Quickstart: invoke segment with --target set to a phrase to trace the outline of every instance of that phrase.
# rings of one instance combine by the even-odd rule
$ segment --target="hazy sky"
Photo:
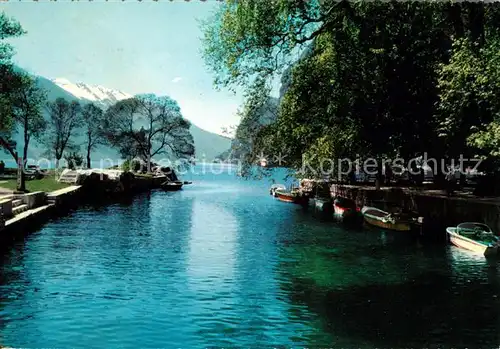
[[[24,36],[12,41],[16,49],[15,62],[26,70],[48,78],[65,78],[73,82],[81,82],[100,85],[132,94],[149,92],[162,95],[169,95],[179,102],[184,116],[202,128],[220,133],[221,127],[239,123],[239,118],[234,114],[242,101],[241,93],[235,95],[227,91],[217,92],[213,87],[213,77],[204,64],[201,54],[199,19],[207,18],[219,4],[215,0],[199,1],[132,2],[128,0],[124,2],[34,2],[30,1],[1,3],[0,10],[17,19],[28,33]]]

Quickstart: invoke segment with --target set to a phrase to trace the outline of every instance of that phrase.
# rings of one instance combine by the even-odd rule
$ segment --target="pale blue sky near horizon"
[[[17,51],[13,61],[28,71],[47,78],[65,78],[74,83],[79,82],[100,85],[132,94],[151,93],[170,96],[178,101],[184,116],[198,126],[212,132],[221,133],[221,128],[237,124],[239,119],[236,113],[242,102],[241,90],[236,95],[226,90],[216,91],[213,85],[213,76],[204,63],[201,53],[202,46],[200,39],[202,32],[199,26],[199,20],[208,18],[220,3],[213,0],[204,2],[194,0],[189,2],[182,1],[146,2],[12,2],[0,4],[0,10],[19,21],[28,34],[11,41]]]

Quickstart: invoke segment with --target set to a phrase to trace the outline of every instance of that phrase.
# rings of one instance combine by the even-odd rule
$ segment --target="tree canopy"
[[[145,94],[117,102],[106,111],[105,119],[104,132],[109,144],[119,149],[122,154],[129,158],[138,156],[147,163],[149,169],[152,158],[161,154],[174,158],[188,158],[194,155],[194,147],[192,135],[189,130],[190,122],[183,118],[177,102],[167,96],[158,96],[151,94]]]
[[[79,146],[74,143],[74,137],[81,126],[82,121],[81,110],[81,105],[76,101],[68,101],[62,98],[59,98],[54,101],[46,103],[46,108],[49,115],[47,129],[42,140],[46,147],[49,154],[55,157],[56,161],[56,168],[58,168],[59,162],[65,153],[66,150],[73,150]]]
[[[13,105],[15,102],[15,95],[19,90],[23,88],[23,79],[14,68],[11,59],[14,54],[14,50],[11,44],[5,40],[23,35],[25,32],[19,23],[2,12],[0,15],[0,146],[7,152],[11,154],[16,161],[15,146],[11,138],[12,134],[15,130],[15,121],[13,115]]]
[[[402,2],[295,1],[281,0],[267,2],[256,0],[226,1],[210,21],[204,24],[204,58],[215,76],[214,83],[220,87],[241,86],[251,92],[258,81],[265,81],[267,86],[288,67],[286,81],[287,89],[280,101],[276,122],[256,132],[249,160],[253,162],[262,150],[287,153],[287,166],[297,169],[301,167],[303,156],[318,154],[324,157],[354,157],[358,154],[367,157],[414,157],[426,152],[431,156],[441,158],[475,153],[472,148],[481,144],[474,137],[467,141],[470,134],[484,130],[500,111],[498,104],[493,96],[497,95],[499,23],[500,10],[498,3]],[[245,125],[243,117],[241,127]]]

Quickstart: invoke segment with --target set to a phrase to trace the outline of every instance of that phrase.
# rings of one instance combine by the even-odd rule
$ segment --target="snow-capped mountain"
[[[117,101],[133,97],[131,94],[97,85],[91,85],[80,82],[76,83],[73,83],[63,77],[50,80],[55,84],[66,91],[79,99],[90,101],[101,105],[107,107],[117,102]]]

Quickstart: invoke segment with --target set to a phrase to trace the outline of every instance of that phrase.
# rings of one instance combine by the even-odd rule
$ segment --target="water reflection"
[[[290,281],[282,284],[292,303],[303,304],[319,316],[323,330],[331,334],[334,346],[379,347],[428,347],[431,343],[438,346],[497,347],[499,343],[498,334],[498,296],[499,289],[497,262],[489,261],[455,251],[448,252],[449,248],[421,248],[409,246],[405,249],[395,250],[379,242],[385,248],[379,248],[375,240],[365,239],[363,244],[353,244],[342,231],[338,231],[334,239],[338,246],[322,246],[301,243],[289,246],[282,251],[283,271]],[[346,252],[354,246],[358,247],[358,256]],[[318,345],[313,339],[309,345]],[[373,253],[369,253],[371,244]]]
[[[374,229],[352,228],[315,219],[298,206],[279,202],[267,195],[267,183],[235,180],[228,176],[208,179],[201,177],[181,192],[169,193],[158,191],[124,202],[106,206],[84,208],[50,224],[7,249],[0,267],[0,337],[3,344],[15,347],[95,347],[148,347],[344,347],[348,348],[457,346],[498,347],[498,295],[500,291],[498,262],[477,257],[447,246],[421,246],[413,239]]]

